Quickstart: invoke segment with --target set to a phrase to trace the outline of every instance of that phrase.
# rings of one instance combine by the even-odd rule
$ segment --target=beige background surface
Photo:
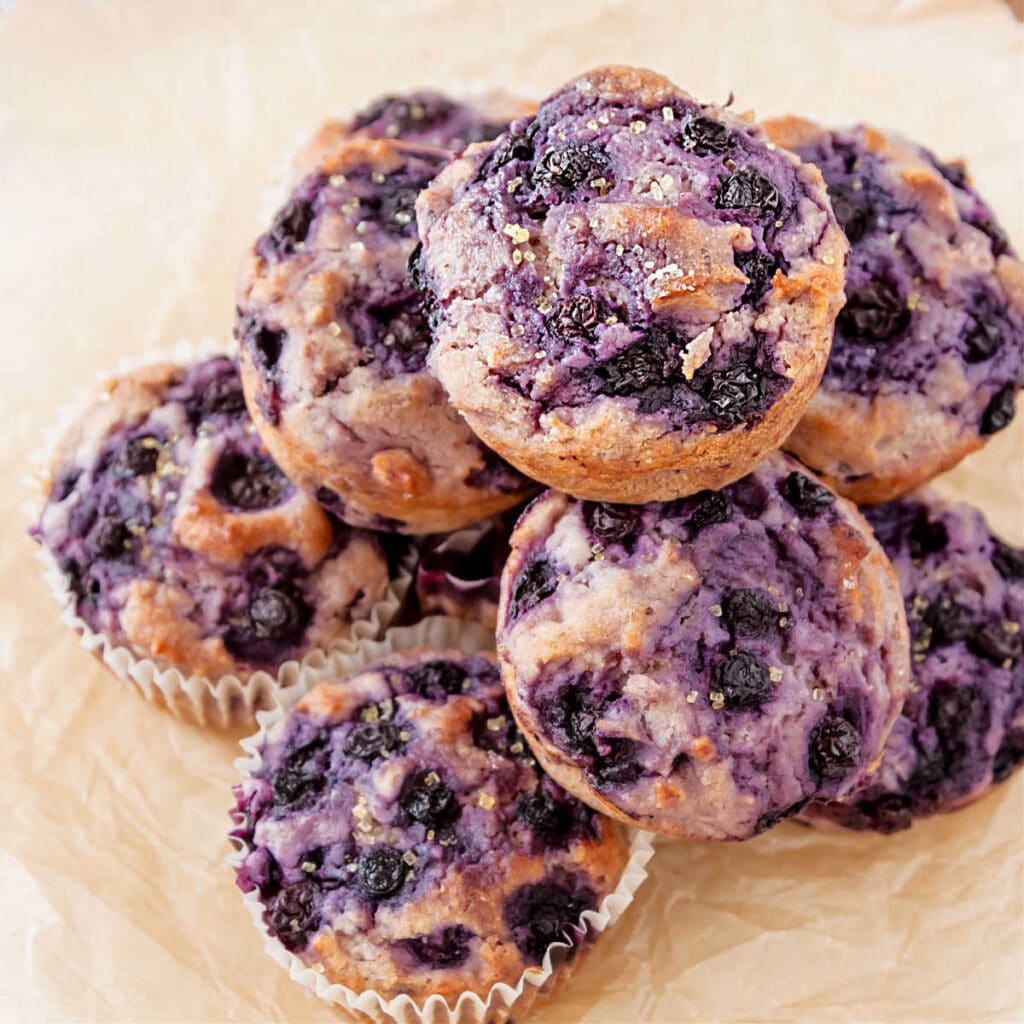
[[[235,266],[257,226],[262,183],[298,138],[323,118],[391,88],[479,81],[543,93],[589,65],[618,59],[653,65],[702,98],[725,98],[764,114],[797,110],[842,121],[864,117],[916,136],[945,156],[970,155],[978,181],[1019,247],[1024,243],[1024,91],[1021,29],[1000,0],[910,2],[690,3],[596,0],[527,0],[498,4],[451,0],[335,3],[25,1],[0,20],[0,322],[3,332],[0,521],[0,780],[0,1017],[6,1020],[332,1020],[333,1013],[301,992],[266,958],[223,862],[235,740],[178,724],[106,676],[62,629],[36,571],[18,507],[25,455],[57,408],[116,358],[185,337],[230,331]],[[788,824],[748,844],[710,847],[664,844],[636,907],[539,1021],[1004,1021],[1024,1018],[1024,778],[979,805],[893,838],[819,836]],[[946,489],[981,502],[995,525],[1018,544],[1024,541],[1024,430],[1019,422],[943,481]]]

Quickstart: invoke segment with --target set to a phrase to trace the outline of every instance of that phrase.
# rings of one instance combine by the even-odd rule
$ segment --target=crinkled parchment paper
[[[49,417],[104,365],[144,347],[230,330],[235,267],[255,230],[263,183],[304,130],[384,90],[410,85],[511,84],[541,94],[587,66],[610,60],[633,61],[664,71],[693,93],[773,115],[797,109],[838,121],[866,118],[916,136],[947,157],[965,153],[1011,236],[1022,246],[1024,102],[1021,28],[999,0],[736,2],[392,0],[379,3],[25,0],[0,17],[0,310],[3,485],[0,489],[0,781],[0,1017],[9,1020],[333,1020],[332,1011],[307,997],[267,958],[223,862],[235,739],[181,725],[105,674],[60,627],[23,532],[18,481]],[[1019,777],[977,806],[895,837],[820,836],[789,824],[745,845],[661,845],[646,891],[561,997],[536,1018],[547,1021],[1016,1021],[1024,1015],[1024,779]],[[1009,539],[1023,542],[1024,415],[943,482],[944,488],[979,502]]]

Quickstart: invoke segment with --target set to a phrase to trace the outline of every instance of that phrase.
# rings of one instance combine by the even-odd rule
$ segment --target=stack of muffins
[[[535,107],[499,95],[462,103],[431,92],[384,98],[351,119],[326,124],[295,159],[292,193],[247,256],[238,289],[237,353],[146,367],[113,380],[57,446],[36,533],[74,625],[110,666],[180,712],[226,724],[272,707],[252,741],[234,811],[237,879],[279,959],[304,983],[363,1019],[498,1021],[565,977],[642,881],[649,832],[689,840],[746,840],[784,821],[889,833],[977,798],[1024,765],[1024,552],[993,536],[980,513],[921,487],[1009,424],[1024,377],[1024,269],[961,164],[943,164],[924,148],[866,126],[833,131],[793,117],[761,124],[694,98],[651,71],[607,66],[577,78]]]

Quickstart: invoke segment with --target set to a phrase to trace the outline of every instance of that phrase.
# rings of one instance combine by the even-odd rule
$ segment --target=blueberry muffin
[[[721,490],[644,506],[581,502],[552,491],[537,498],[518,522],[503,580],[496,639],[511,709],[540,762],[556,781],[591,806],[645,829],[692,839],[746,839],[793,815],[813,798],[845,796],[860,787],[874,767],[907,691],[909,652],[906,618],[895,574],[858,511],[778,452],[743,479]]]
[[[1007,545],[992,535],[981,513],[967,505],[946,503],[936,493],[922,492],[864,510],[900,578],[912,637],[911,693],[885,747],[882,762],[869,787],[841,802],[811,805],[802,816],[809,821],[890,833],[910,827],[916,818],[958,808],[978,798],[1024,765],[1024,662],[1021,631],[1024,627],[1024,551]]]
[[[1024,385],[1024,269],[960,163],[943,164],[923,147],[864,125],[832,131],[796,118],[783,118],[764,125],[771,137],[821,168],[835,212],[851,243],[846,303],[837,320],[831,353],[821,386],[786,446],[843,493],[862,503],[893,499],[954,465],[1011,422],[1016,391]]]
[[[476,621],[493,630],[496,624],[500,576],[509,552],[509,538],[517,517],[517,509],[485,522],[441,537],[426,538],[416,567],[412,592],[419,615],[437,614]]]
[[[301,182],[248,257],[239,286],[236,335],[240,343],[242,379],[250,411],[266,447],[292,480],[349,524],[408,533],[445,532],[485,518],[521,501],[535,487],[476,439],[424,365],[432,334],[417,291],[407,278],[406,265],[416,243],[413,204],[418,193],[446,162],[446,151],[394,141],[357,138],[337,145]]]
[[[456,153],[472,143],[491,140],[501,134],[515,118],[527,116],[535,109],[534,105],[498,91],[466,100],[456,100],[436,90],[425,89],[399,94],[386,94],[375,99],[351,117],[327,121],[299,153],[296,162],[297,170],[315,170],[325,157],[329,157],[340,143],[354,137],[370,139],[394,139],[433,147]]]
[[[292,486],[264,450],[245,410],[236,362],[217,356],[188,366],[157,364],[107,382],[95,402],[64,437],[54,456],[46,501],[33,534],[55,559],[71,593],[76,613],[90,629],[160,667],[214,678],[230,672],[242,678],[259,669],[274,674],[282,664],[348,635],[353,621],[367,618],[388,587],[388,567],[374,536],[338,524],[312,499]]]
[[[517,120],[496,142],[472,146],[440,174],[416,202],[422,250],[417,266],[438,329],[428,360],[452,401],[481,439],[530,476],[582,498],[631,502],[668,499],[734,481],[782,442],[800,416],[823,371],[842,289],[846,242],[833,217],[819,172],[771,143],[754,126],[723,109],[698,103],[670,82],[648,71],[610,66],[578,78],[543,102],[534,117]]]
[[[403,993],[420,1002],[435,992],[453,1005],[461,992],[475,992],[484,999],[498,981],[515,986],[523,972],[540,966],[552,942],[582,942],[581,913],[596,909],[617,885],[628,859],[628,844],[620,827],[571,798],[540,770],[513,725],[493,655],[421,650],[395,655],[345,681],[320,684],[268,732],[262,748],[262,766],[237,789],[234,839],[243,852],[236,879],[244,892],[258,891],[268,932],[329,981],[359,991],[374,989],[386,1000]]]

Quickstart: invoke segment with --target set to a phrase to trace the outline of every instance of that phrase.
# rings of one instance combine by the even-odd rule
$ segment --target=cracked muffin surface
[[[473,146],[446,167],[416,201],[422,251],[416,264],[437,329],[428,360],[454,404],[481,438],[528,475],[581,497],[634,502],[675,497],[735,480],[781,443],[799,417],[825,366],[835,313],[841,303],[846,242],[834,219],[819,172],[770,142],[752,124],[719,107],[704,105],[653,72],[611,66],[577,77],[493,142]]]
[[[909,653],[906,621],[896,576],[859,512],[789,458],[777,453],[736,484],[671,502],[634,506],[582,502],[552,491],[535,499],[517,525],[503,579],[498,628],[498,649],[511,708],[542,764],[566,788],[596,808],[649,830],[696,839],[747,839],[799,811],[810,799],[849,795],[870,776],[907,691]]]

